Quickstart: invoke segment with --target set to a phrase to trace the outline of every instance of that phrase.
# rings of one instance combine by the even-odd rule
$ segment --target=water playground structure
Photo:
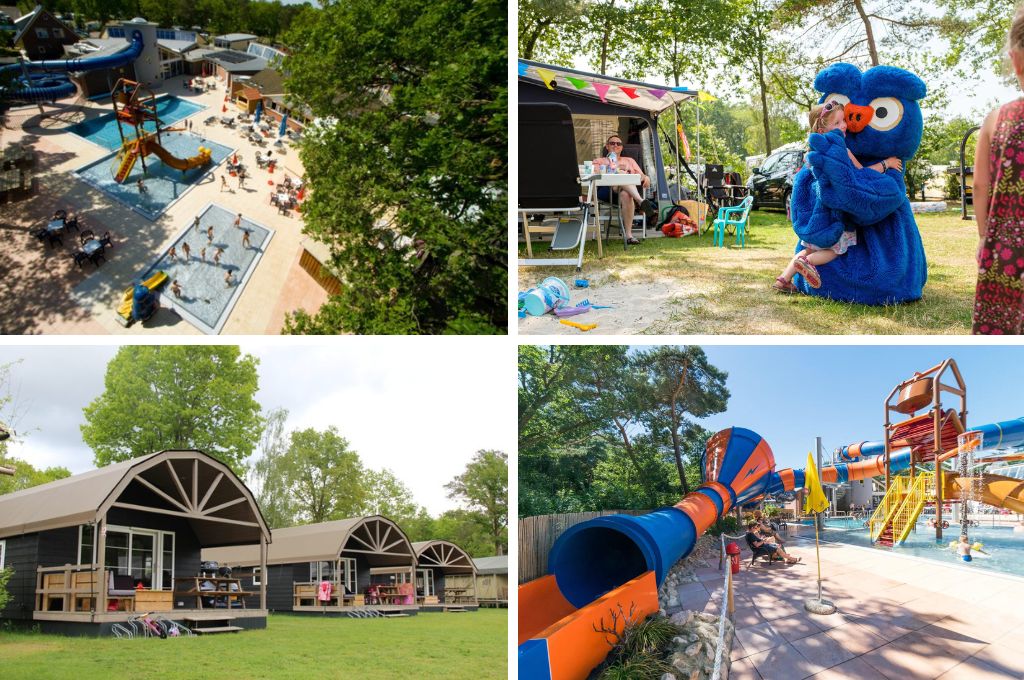
[[[623,620],[610,617],[621,608],[640,620],[659,611],[658,588],[674,564],[691,553],[698,539],[715,521],[733,509],[779,493],[803,490],[805,483],[804,469],[775,470],[774,453],[759,434],[739,426],[713,434],[700,461],[703,484],[676,504],[641,516],[615,515],[599,517],[570,527],[557,539],[548,556],[548,574],[519,586],[519,677],[525,679],[582,680],[603,661],[610,648],[602,629],[610,618],[621,631]],[[1024,513],[1024,481],[976,471],[980,464],[1024,458],[1024,454],[975,455],[1024,445],[1024,418],[988,424],[966,431],[966,386],[954,361],[950,359],[897,385],[886,398],[884,440],[849,445],[836,452],[845,462],[820,469],[821,480],[825,485],[884,476],[887,493],[868,523],[872,539],[883,545],[898,546],[915,524],[924,507],[934,504],[937,512],[936,537],[942,539],[942,502],[973,500]],[[943,395],[959,396],[959,410],[944,408]],[[935,472],[918,467],[932,461]],[[893,412],[906,418],[891,423]]]
[[[162,124],[157,115],[157,101],[153,92],[136,81],[121,78],[115,85],[112,96],[112,101],[122,147],[113,160],[112,171],[115,182],[122,183],[127,180],[136,162],[140,160],[144,171],[146,170],[146,156],[154,154],[168,166],[184,172],[211,164],[211,149],[200,146],[197,155],[189,158],[178,158],[165,149],[160,142],[162,133],[181,131],[185,128],[161,128]],[[146,130],[146,122],[155,126],[153,131]],[[131,132],[126,135],[124,126],[130,126]]]

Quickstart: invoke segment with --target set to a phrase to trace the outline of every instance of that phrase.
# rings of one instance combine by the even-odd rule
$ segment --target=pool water
[[[983,570],[988,570],[1024,576],[1024,532],[1014,532],[1012,527],[970,528],[969,533],[970,543],[981,542],[990,557],[977,557],[969,564],[964,564],[949,546],[950,541],[958,540],[960,532],[959,524],[952,524],[943,533],[942,541],[936,542],[934,529],[928,529],[923,522],[919,522],[904,544],[891,549],[871,543],[867,529],[861,526],[853,528],[832,527],[833,520],[826,520],[826,525],[829,529],[821,534],[821,541],[836,542],[896,552],[949,563],[955,563]]]
[[[176,257],[172,259],[165,251],[141,278],[145,279],[160,269],[168,274],[168,282],[161,290],[160,303],[162,307],[172,307],[185,319],[207,334],[219,333],[273,235],[272,230],[243,217],[240,229],[234,226],[235,214],[215,203],[206,207],[200,214],[200,226],[197,230],[191,220],[171,245],[176,248]],[[181,287],[181,297],[175,297],[170,286],[175,279]],[[218,264],[213,262],[214,253],[219,248],[224,249]],[[225,281],[225,274],[232,271],[234,282],[229,286]],[[247,248],[242,241],[244,231],[248,231],[250,240]],[[190,256],[186,261],[183,246],[187,242],[190,247]],[[211,243],[207,230],[213,226],[213,238]]]
[[[230,148],[202,138],[191,133],[167,133],[161,135],[161,145],[175,156],[185,158],[197,155],[199,146],[210,148],[212,161],[209,165],[184,172],[167,166],[155,155],[151,154],[145,157],[146,169],[143,169],[142,158],[138,159],[124,184],[115,182],[114,175],[117,169],[116,151],[76,170],[76,174],[88,183],[151,220],[157,219],[165,210],[233,152]],[[142,178],[147,191],[141,194],[136,183]]]
[[[67,130],[105,148],[112,150],[120,148],[122,143],[114,113],[111,111],[98,117],[78,123]],[[157,115],[165,127],[205,109],[207,107],[173,96],[168,96],[157,99]],[[146,130],[151,132],[155,131],[155,123],[147,121],[143,126]],[[134,128],[126,125],[123,129],[125,133],[134,135]]]

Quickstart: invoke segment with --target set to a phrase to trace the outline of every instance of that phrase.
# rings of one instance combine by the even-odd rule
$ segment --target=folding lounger
[[[519,103],[519,155],[520,167],[518,205],[526,241],[528,258],[519,260],[519,266],[572,265],[578,269],[582,267],[585,237],[589,214],[589,204],[580,201],[581,190],[573,124],[569,108],[563,104],[551,103]],[[530,232],[529,215],[539,213],[555,221],[550,249],[554,251],[579,249],[575,258],[533,258]],[[551,227],[543,226],[541,230],[550,231]]]

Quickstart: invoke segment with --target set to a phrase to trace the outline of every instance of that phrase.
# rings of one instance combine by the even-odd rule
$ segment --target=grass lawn
[[[0,633],[0,676],[6,680],[66,678],[77,680],[125,678],[216,680],[220,678],[248,679],[375,678],[442,678],[446,680],[507,679],[507,609],[482,609],[476,612],[449,614],[432,613],[397,619],[350,619],[278,614],[269,616],[267,630],[189,638],[159,639],[74,638],[32,633]]]
[[[711,234],[677,239],[653,238],[625,252],[615,232],[604,250],[604,258],[597,259],[595,243],[589,242],[581,276],[572,267],[519,268],[519,288],[524,291],[547,276],[557,276],[569,282],[580,276],[592,280],[589,291],[573,291],[572,303],[587,296],[593,304],[612,304],[633,314],[628,326],[612,311],[598,310],[573,319],[585,323],[599,323],[598,333],[704,334],[969,334],[977,269],[974,260],[977,243],[975,222],[961,220],[958,210],[915,216],[924,242],[929,270],[922,301],[878,308],[797,295],[789,296],[774,293],[769,287],[793,254],[796,238],[783,212],[760,210],[751,213],[751,228],[745,248],[716,248],[711,245]],[[519,333],[580,333],[545,318],[520,320]],[[535,256],[545,257],[546,245],[535,248]],[[520,256],[525,258],[525,246],[520,247]],[[651,297],[660,300],[652,306]]]

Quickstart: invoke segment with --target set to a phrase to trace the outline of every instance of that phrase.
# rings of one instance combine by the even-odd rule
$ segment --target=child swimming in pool
[[[802,249],[797,253],[771,287],[780,292],[793,293],[798,289],[791,283],[794,275],[799,272],[813,289],[820,287],[821,281],[816,267],[826,264],[847,251],[848,247],[856,245],[856,231],[848,231],[844,229],[838,241],[830,246],[822,248],[801,240]],[[847,127],[844,104],[832,98],[823,104],[813,106],[808,115],[810,132],[822,134],[838,129],[845,138]],[[891,157],[867,167],[884,174],[889,169],[902,170],[902,161],[895,157]],[[855,168],[860,169],[864,167],[848,148],[849,159]]]
[[[968,540],[968,536],[965,534],[961,534],[959,542],[957,546],[957,553],[964,562],[972,562],[971,550],[971,546]]]

